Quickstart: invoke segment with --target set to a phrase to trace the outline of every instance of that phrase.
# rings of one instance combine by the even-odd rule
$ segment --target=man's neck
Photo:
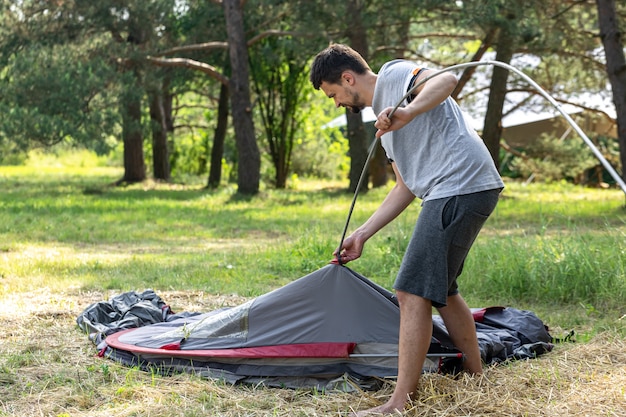
[[[372,105],[373,97],[377,79],[377,74],[372,72],[368,72],[360,77],[362,85],[361,93],[364,100],[367,105],[370,106]]]

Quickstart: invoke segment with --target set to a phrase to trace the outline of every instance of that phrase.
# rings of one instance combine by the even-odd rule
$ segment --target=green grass
[[[231,188],[214,191],[202,189],[202,180],[195,185],[144,184],[125,187],[108,186],[122,174],[113,168],[46,168],[0,167],[0,300],[9,294],[46,288],[53,292],[71,288],[81,291],[99,290],[124,291],[145,289],[203,291],[213,294],[236,294],[247,297],[260,295],[320,268],[328,262],[340,240],[352,197],[341,188],[346,185],[301,180],[297,190],[267,190],[253,198],[240,197]],[[505,305],[537,311],[545,321],[565,330],[576,327],[589,335],[608,328],[626,334],[622,317],[626,312],[626,213],[622,191],[586,189],[562,183],[550,185],[510,183],[472,250],[459,284],[470,306]],[[420,207],[416,203],[367,244],[362,258],[349,266],[390,289]],[[350,229],[364,221],[384,198],[387,188],[374,190],[358,197]]]
[[[178,311],[208,311],[268,292],[327,264],[340,240],[352,198],[340,184],[301,180],[293,190],[266,190],[254,199],[238,196],[232,187],[217,191],[203,190],[203,178],[188,185],[141,184],[123,188],[108,186],[122,175],[119,170],[107,168],[0,167],[0,320],[5,328],[0,337],[0,416],[172,416],[296,416],[349,415],[349,411],[377,405],[391,393],[392,384],[375,393],[330,393],[235,386],[189,374],[166,377],[139,371],[95,356],[95,346],[77,328],[75,319],[90,303],[105,300],[120,292],[152,288]],[[404,414],[413,416],[473,414],[496,415],[556,415],[566,409],[575,414],[614,415],[623,405],[626,277],[626,213],[622,191],[586,189],[565,184],[525,186],[511,183],[473,248],[460,281],[462,291],[471,306],[506,305],[535,311],[559,338],[574,329],[581,344],[559,343],[552,353],[531,361],[518,361],[489,368],[485,379],[452,379],[439,374],[426,375],[414,408]],[[416,203],[368,243],[361,259],[350,264],[353,269],[390,289],[420,208]],[[350,230],[368,218],[386,195],[387,188],[374,190],[358,197]]]

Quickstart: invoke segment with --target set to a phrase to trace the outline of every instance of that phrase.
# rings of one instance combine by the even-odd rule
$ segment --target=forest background
[[[207,175],[206,186],[213,188],[236,182],[239,193],[254,194],[264,187],[284,188],[296,177],[350,178],[349,190],[354,191],[372,138],[358,115],[346,114],[347,126],[342,132],[321,127],[340,114],[321,93],[313,91],[308,81],[308,66],[313,55],[331,42],[349,43],[370,62],[375,72],[389,58],[408,58],[434,69],[488,58],[515,65],[563,104],[572,103],[582,110],[590,110],[617,126],[616,133],[592,137],[607,159],[620,170],[626,153],[626,79],[622,31],[625,7],[613,1],[467,1],[397,1],[391,10],[386,2],[351,0],[338,4],[314,1],[203,1],[169,0],[137,1],[2,1],[0,23],[0,111],[0,163],[21,164],[33,148],[58,153],[77,148],[92,151],[108,163],[125,167],[119,184],[139,182],[148,179],[184,181],[185,176]],[[502,68],[468,68],[459,74],[459,84],[453,96],[474,118],[483,120],[481,134],[503,176],[602,183],[605,178],[597,173],[599,165],[579,141],[563,141],[549,137],[536,138],[526,149],[512,149],[502,141],[502,117],[514,110],[540,112],[549,106],[528,83]],[[385,185],[391,175],[380,148],[368,168],[372,187]],[[601,97],[603,106],[588,97]],[[606,102],[616,110],[607,112]],[[595,171],[596,180],[587,178]]]

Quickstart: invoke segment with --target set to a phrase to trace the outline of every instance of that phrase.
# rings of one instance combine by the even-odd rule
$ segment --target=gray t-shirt
[[[404,182],[414,195],[424,201],[505,187],[502,180],[483,141],[473,129],[459,107],[453,99],[449,97],[434,109],[416,117],[400,130],[390,132],[382,136],[381,141],[389,159],[394,161]],[[406,94],[412,73],[418,66],[413,62],[402,60],[396,60],[386,63],[379,72],[373,97],[372,108],[377,115],[386,107],[393,107]]]

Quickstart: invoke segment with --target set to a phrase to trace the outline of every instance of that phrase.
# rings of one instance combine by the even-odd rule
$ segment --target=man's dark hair
[[[333,44],[328,47],[317,54],[312,64],[310,74],[310,80],[315,89],[319,89],[323,81],[332,84],[340,84],[341,80],[341,74],[346,70],[351,70],[358,74],[364,74],[371,69],[368,64],[358,52],[346,45],[340,44]]]

